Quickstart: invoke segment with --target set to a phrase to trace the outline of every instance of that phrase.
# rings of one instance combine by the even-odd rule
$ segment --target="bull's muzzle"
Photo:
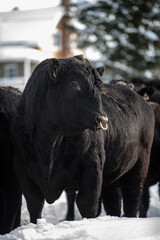
[[[98,117],[99,121],[99,124],[101,129],[106,130],[108,129],[108,117],[106,116],[100,116]]]

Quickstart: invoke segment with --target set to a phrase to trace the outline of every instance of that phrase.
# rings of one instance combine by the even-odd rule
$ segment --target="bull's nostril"
[[[106,116],[100,115],[102,116],[98,116],[98,120],[100,125],[100,128],[104,130],[107,130],[108,126],[108,117]]]

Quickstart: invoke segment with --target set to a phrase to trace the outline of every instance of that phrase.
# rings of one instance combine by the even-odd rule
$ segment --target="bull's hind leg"
[[[74,220],[74,206],[76,195],[76,191],[73,189],[70,190],[69,188],[67,191],[66,189],[67,201],[68,210],[67,213],[66,220],[70,221]]]
[[[147,216],[147,212],[149,207],[149,188],[148,186],[144,186],[144,187],[141,199],[140,208],[140,215],[139,213],[140,217],[145,217]]]
[[[102,193],[102,197],[104,208],[107,213],[107,215],[116,216],[121,216],[121,202],[122,196],[120,188],[118,188],[118,187],[114,185],[111,185],[105,188],[103,188]]]
[[[125,216],[128,217],[137,217],[140,205],[140,202],[143,189],[144,182],[146,178],[148,170],[149,160],[149,154],[144,154],[144,151],[143,153],[133,168],[123,176],[122,181],[123,200],[124,212]]]

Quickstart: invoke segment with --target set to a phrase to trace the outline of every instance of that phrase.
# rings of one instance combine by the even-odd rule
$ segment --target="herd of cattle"
[[[121,202],[123,198],[123,212],[126,217],[145,217],[149,206],[149,187],[160,181],[160,80],[143,83],[135,80],[133,84],[126,81],[113,81],[109,84],[103,84],[102,79],[104,68],[94,68],[82,55],[70,58],[62,59],[48,59],[40,63],[35,69],[22,93],[12,87],[0,87],[0,234],[6,233],[20,225],[21,201],[23,192],[26,200],[31,222],[36,223],[37,218],[40,218],[45,199],[48,203],[52,203],[59,198],[63,190],[67,192],[68,206],[67,220],[74,220],[74,202],[76,201],[79,210],[82,217],[90,218],[99,216],[102,202],[108,215],[121,216]],[[150,100],[145,100],[146,96]]]

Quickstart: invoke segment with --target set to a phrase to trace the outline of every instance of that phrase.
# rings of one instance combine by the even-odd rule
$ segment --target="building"
[[[74,43],[74,47],[71,52],[71,45],[73,46],[71,39],[72,34],[66,26],[69,22],[69,0],[62,0],[62,4],[50,8],[21,11],[17,9],[9,12],[1,12],[0,15],[0,85],[8,85],[16,87],[22,90],[36,65],[41,61],[47,58],[55,57],[58,58],[62,58],[69,57],[78,53],[80,53],[76,51],[76,46]]]

